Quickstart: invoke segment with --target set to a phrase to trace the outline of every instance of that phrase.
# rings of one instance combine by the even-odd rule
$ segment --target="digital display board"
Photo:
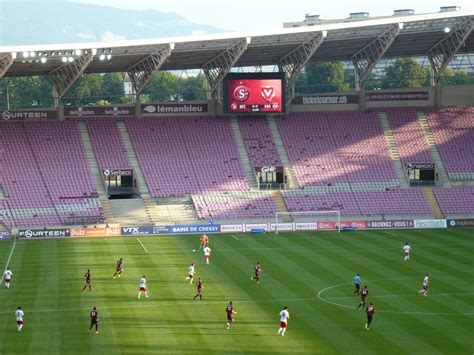
[[[283,73],[229,73],[224,80],[224,113],[281,113],[285,112],[285,82]]]

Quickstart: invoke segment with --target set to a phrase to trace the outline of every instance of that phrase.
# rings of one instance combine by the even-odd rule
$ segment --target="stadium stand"
[[[265,117],[239,117],[239,123],[246,148],[251,162],[254,167],[267,166],[283,166],[269,126]]]
[[[193,195],[192,197],[198,213],[198,218],[206,220],[211,219],[215,220],[230,219],[236,219],[269,218],[274,217],[274,211],[278,210],[276,203],[271,193],[265,192],[256,191],[252,192],[246,192],[212,193],[205,195]]]
[[[127,153],[117,126],[117,118],[89,118],[85,120],[98,164],[101,169],[128,169],[132,167],[128,158]]]
[[[376,110],[365,112],[333,112],[291,113],[276,119],[285,146],[302,188],[282,192],[287,211],[340,210],[343,217],[372,218],[379,216],[412,216],[433,217],[433,212],[421,188],[399,189]],[[199,117],[159,117],[139,119],[119,118],[125,121],[137,156],[152,196],[156,198],[191,196],[199,220],[269,219],[279,208],[271,192],[250,190],[232,134],[229,120],[225,118]],[[83,220],[105,222],[87,162],[76,119],[63,122],[2,122],[0,132],[3,170],[0,180],[4,195],[0,200],[0,216],[7,227],[22,226],[29,227],[77,223]],[[469,177],[473,174],[472,107],[457,106],[438,109],[425,109],[439,149],[452,179]],[[417,109],[411,108],[385,109],[403,162],[431,162],[432,158],[417,118]],[[117,124],[117,118],[80,118],[86,122],[99,168],[129,168],[130,164]],[[245,117],[238,120],[252,166],[282,164],[267,121],[260,117]],[[438,187],[433,190],[444,216],[466,215],[474,212],[474,187],[443,188]]]
[[[434,188],[433,191],[435,195],[439,205],[444,215],[449,217],[458,216],[472,216],[474,212],[474,187],[463,187],[443,188]]]
[[[450,179],[455,180],[474,180],[474,127],[473,123],[474,117],[474,106],[450,106],[439,109],[426,109],[426,115],[442,160]]]
[[[414,188],[415,189],[402,189],[383,191],[331,192],[317,194],[309,193],[303,190],[297,191],[287,191],[283,193],[286,204],[290,212],[307,211],[332,211],[337,210],[341,212],[341,216],[346,217],[376,217],[381,215],[390,216],[432,216],[432,211],[423,194],[423,190]]]
[[[9,210],[4,221],[7,226],[39,226],[68,224],[84,222],[103,222],[103,216],[85,159],[84,152],[76,124],[72,122],[37,122],[19,123],[13,122],[2,125],[1,131],[4,155],[3,187],[5,192],[4,206],[8,206]]]
[[[229,120],[221,120],[208,117],[190,118],[149,118],[141,120],[127,120],[127,126],[144,175],[152,196],[159,197],[181,196],[219,191],[248,191],[248,184],[233,140]]]
[[[301,186],[305,188],[314,186],[343,184],[349,187],[348,183],[363,184],[370,188],[372,183],[383,183],[385,187],[394,187],[399,186],[389,154],[388,147],[385,140],[380,122],[376,112],[353,112],[293,113],[285,116],[277,121],[289,158],[293,166]]]
[[[418,120],[417,109],[413,108],[396,108],[392,109],[384,109],[387,115],[400,156],[401,161],[404,163],[432,163],[433,161],[429,148]]]

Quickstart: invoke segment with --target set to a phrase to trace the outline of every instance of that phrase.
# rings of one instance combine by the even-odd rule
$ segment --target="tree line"
[[[100,105],[129,103],[133,101],[133,95],[125,95],[124,82],[124,73],[108,73],[104,74],[85,74],[78,79],[63,97],[63,105]],[[28,77],[0,78],[0,109],[11,109],[35,107],[54,107],[53,90],[53,84],[48,76],[32,76]],[[159,72],[150,81],[144,89],[140,97],[141,102],[203,100],[207,99],[207,82],[205,77],[202,73],[192,76],[178,75],[172,72]],[[354,70],[347,70],[344,62],[316,62],[307,64],[304,69],[295,80],[295,93],[302,94],[333,92],[355,91],[355,77]],[[378,76],[373,71],[369,76],[364,86],[366,90],[398,88],[413,88],[431,85],[430,70],[417,61],[411,58],[399,58],[385,68],[384,75]],[[440,79],[440,85],[451,85],[474,84],[474,74],[463,71],[455,72],[447,67]]]

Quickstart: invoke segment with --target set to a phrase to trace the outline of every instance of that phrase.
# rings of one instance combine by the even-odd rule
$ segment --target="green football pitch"
[[[210,235],[212,252],[210,265],[205,265],[202,252],[198,250],[199,235],[47,240],[21,240],[0,243],[1,268],[5,266],[10,256],[9,265],[13,272],[12,287],[0,289],[0,354],[27,353],[33,354],[126,353],[241,353],[404,354],[473,354],[474,347],[474,229],[447,229],[443,230],[402,230],[343,233],[328,232],[252,235],[248,234]],[[353,292],[353,276],[358,272],[369,289],[368,301],[377,305],[371,330],[365,330],[366,313],[356,309],[359,299]],[[196,262],[196,276],[204,279],[203,301],[193,300],[197,287],[184,280],[191,262]],[[278,336],[279,313],[287,305],[291,316],[285,337]],[[90,309],[97,306],[100,319],[99,334],[88,334]],[[137,300],[138,282],[142,275],[147,276],[150,298]],[[226,305],[232,299],[237,314],[230,330],[226,330]],[[25,313],[25,324],[22,332],[18,334],[15,321],[15,309],[21,305]],[[418,293],[425,273],[430,273],[430,288],[428,298]],[[81,293],[87,268],[91,269],[93,291]],[[125,270],[120,279],[112,279],[118,257],[123,257]],[[412,246],[412,260],[404,262],[401,248],[407,240]],[[260,285],[250,279],[257,260],[262,266]]]

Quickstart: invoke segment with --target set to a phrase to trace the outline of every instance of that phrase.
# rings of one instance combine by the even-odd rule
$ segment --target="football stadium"
[[[438,354],[471,354],[474,350],[474,64],[474,14],[449,5],[434,13],[417,14],[407,9],[374,18],[367,13],[354,13],[342,20],[323,20],[308,14],[303,22],[286,23],[280,30],[108,42],[0,46],[0,80],[32,87],[39,77],[51,84],[51,97],[31,98],[33,106],[15,102],[11,83],[0,100],[0,259],[1,267],[0,354],[177,353]],[[119,73],[130,89],[128,96],[78,99],[75,95],[87,78],[105,78],[111,73]],[[171,78],[177,79],[171,90],[163,84]],[[342,73],[340,82],[328,82],[336,73]],[[186,84],[200,79],[204,86]]]

